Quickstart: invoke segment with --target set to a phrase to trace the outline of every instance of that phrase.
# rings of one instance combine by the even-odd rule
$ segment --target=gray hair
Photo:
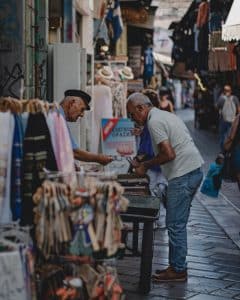
[[[135,106],[140,105],[153,106],[152,103],[149,98],[145,95],[141,93],[137,92],[136,92],[132,94],[128,97],[127,101],[127,105],[130,104],[134,105]]]

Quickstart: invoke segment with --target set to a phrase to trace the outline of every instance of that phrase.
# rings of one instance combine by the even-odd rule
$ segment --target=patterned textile
[[[32,195],[41,184],[45,178],[43,168],[46,168],[53,171],[57,171],[57,166],[52,146],[51,141],[49,130],[46,121],[45,116],[41,113],[37,114],[30,114],[28,120],[23,146],[23,176],[22,180],[23,194],[22,217],[21,218],[23,224],[33,224],[33,206]]]
[[[12,217],[10,207],[10,193],[11,171],[11,156],[12,154],[10,150],[13,142],[14,120],[13,116],[8,112],[4,113],[0,112],[0,125],[1,131],[0,154],[0,223],[7,223],[11,221]]]
[[[18,115],[14,115],[15,123],[12,150],[12,162],[11,185],[11,208],[12,212],[13,220],[17,220],[20,219],[21,215],[21,203],[22,199],[21,184],[21,172],[23,153],[23,139],[24,137],[22,121],[20,116]]]

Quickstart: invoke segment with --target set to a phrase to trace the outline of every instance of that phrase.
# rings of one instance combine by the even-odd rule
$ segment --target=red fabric
[[[203,2],[199,5],[197,19],[197,23],[196,23],[198,28],[200,28],[208,22],[209,8],[209,3],[207,2]]]

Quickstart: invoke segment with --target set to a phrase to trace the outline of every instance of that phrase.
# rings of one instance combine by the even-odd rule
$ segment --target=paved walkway
[[[188,226],[188,277],[188,281],[184,283],[171,283],[153,284],[151,291],[147,296],[141,295],[137,292],[140,265],[140,259],[127,257],[123,260],[118,262],[118,267],[119,275],[128,299],[132,300],[151,299],[180,299],[203,300],[217,300],[240,299],[240,248],[237,247],[240,238],[238,234],[240,227],[240,214],[233,202],[234,196],[240,202],[239,192],[228,186],[228,194],[223,186],[223,192],[225,196],[221,195],[219,199],[213,199],[204,197],[199,193],[194,200]],[[216,143],[216,135],[202,131],[194,130],[191,120],[192,116],[192,111],[180,112],[182,118],[186,121],[195,140],[205,160],[205,172],[208,168],[208,165],[215,157],[218,152],[218,147]],[[168,262],[168,242],[167,231],[164,229],[160,229],[155,232],[153,270],[166,267]]]

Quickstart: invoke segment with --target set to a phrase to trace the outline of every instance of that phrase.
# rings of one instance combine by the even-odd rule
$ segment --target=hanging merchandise
[[[49,181],[45,181],[42,185],[33,196],[33,200],[36,206],[34,209],[35,216],[34,219],[36,225],[35,232],[36,242],[38,247],[42,252],[47,259],[51,253],[58,254],[63,251],[64,244],[70,241],[72,237],[68,215],[69,204],[68,195],[68,190],[66,185],[58,183],[53,183]]]
[[[2,133],[2,143],[0,149],[1,158],[0,163],[0,223],[7,223],[21,218],[23,224],[33,224],[33,216],[31,212],[33,208],[32,195],[45,179],[44,168],[51,170],[68,172],[69,176],[64,178],[64,181],[72,185],[76,185],[76,176],[74,173],[74,161],[69,134],[64,120],[59,112],[59,108],[56,103],[51,104],[37,99],[27,100],[19,100],[8,97],[0,99],[0,124],[2,124],[2,128],[6,128]]]
[[[120,211],[126,211],[128,200],[123,197],[123,189],[117,182],[97,182],[92,179],[85,180],[85,188],[76,190],[73,195],[67,185],[49,181],[44,181],[42,185],[32,197],[36,206],[34,210],[35,216],[36,231],[35,232],[37,245],[43,255],[47,258],[52,254],[64,253],[68,255],[85,256],[92,256],[100,258],[110,257],[122,252],[121,235],[122,223],[119,215]]]
[[[23,300],[37,300],[36,295],[34,263],[34,258],[32,250],[32,243],[29,232],[29,228],[25,227],[20,227],[18,223],[13,223],[0,226],[0,287],[1,285],[0,294],[0,299]]]
[[[0,127],[4,129],[1,134],[0,158],[0,223],[7,223],[11,221],[12,217],[9,200],[10,199],[11,175],[12,150],[14,130],[14,119],[10,112],[4,113],[0,112]]]
[[[64,174],[53,173],[52,180],[45,180],[35,193],[33,199],[36,206],[34,210],[34,219],[36,227],[35,234],[35,238],[38,250],[42,255],[46,264],[53,263],[50,268],[54,269],[54,265],[58,265],[57,269],[62,266],[52,277],[48,275],[46,280],[45,271],[40,271],[43,282],[56,282],[54,291],[51,295],[46,290],[42,299],[119,299],[123,291],[117,278],[116,269],[108,266],[104,267],[111,259],[121,256],[124,250],[124,246],[121,241],[122,222],[120,216],[120,212],[126,211],[128,204],[128,200],[123,197],[123,189],[119,184],[108,177],[104,178],[97,174],[97,179],[88,174],[84,175],[84,185],[81,177],[81,187],[72,190],[67,184],[57,182]],[[83,283],[86,288],[88,296],[84,298]],[[63,281],[63,275],[67,272],[68,276]],[[92,265],[93,260],[97,266],[96,270]],[[54,298],[53,295],[57,296],[59,298]]]

